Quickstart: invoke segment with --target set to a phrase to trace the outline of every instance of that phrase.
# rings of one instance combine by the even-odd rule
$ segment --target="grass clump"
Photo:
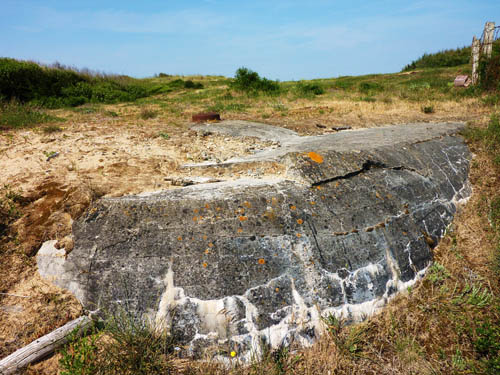
[[[171,336],[157,333],[155,329],[144,323],[136,320],[124,312],[110,318],[104,325],[103,329],[99,332],[94,328],[87,337],[73,339],[61,351],[62,356],[60,360],[61,374],[66,375],[82,374],[89,375],[108,375],[112,374],[135,375],[164,374],[174,373],[174,368],[172,360],[175,347]]]
[[[278,82],[270,80],[269,79],[260,77],[258,73],[244,67],[240,67],[236,72],[234,81],[232,83],[232,87],[237,90],[245,92],[249,94],[256,94],[263,93],[269,95],[276,95],[280,93],[280,86]]]
[[[486,148],[492,157],[494,163],[498,166],[500,166],[500,116],[497,114],[493,114],[490,119],[489,123],[486,129],[468,126],[462,134],[470,141],[475,142],[481,142]]]
[[[0,102],[0,128],[9,129],[15,129],[50,122],[60,121],[63,119],[44,113],[41,109],[36,106],[28,104],[22,104],[15,101],[8,102]]]
[[[154,110],[150,108],[143,108],[140,113],[140,115],[139,115],[141,119],[146,120],[156,118],[158,115],[158,111]]]

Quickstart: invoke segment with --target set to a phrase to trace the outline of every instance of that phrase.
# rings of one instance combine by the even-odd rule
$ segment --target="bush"
[[[300,95],[304,97],[311,97],[324,94],[325,90],[319,85],[315,83],[303,83],[299,82],[297,85],[297,90],[299,94]]]
[[[280,91],[280,87],[278,82],[266,79],[267,78],[261,78],[258,73],[248,69],[243,66],[236,71],[235,79],[232,83],[232,85],[236,90],[243,91],[249,93],[258,93],[260,92],[268,94],[278,94]]]

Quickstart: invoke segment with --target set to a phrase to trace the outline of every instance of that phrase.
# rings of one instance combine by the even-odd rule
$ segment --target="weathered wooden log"
[[[6,375],[13,374],[19,370],[51,354],[58,348],[63,345],[69,340],[72,333],[74,332],[78,335],[85,331],[85,329],[91,325],[92,321],[88,316],[83,316],[74,320],[44,336],[34,341],[28,345],[18,350],[0,361],[0,375]]]

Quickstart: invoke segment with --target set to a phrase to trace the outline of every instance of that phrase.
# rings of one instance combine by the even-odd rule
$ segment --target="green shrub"
[[[315,83],[305,83],[299,82],[296,87],[296,89],[299,95],[303,97],[313,97],[315,96],[324,94],[325,91],[324,88],[319,85]]]
[[[266,78],[261,78],[258,73],[248,69],[249,68],[242,67],[237,70],[235,75],[235,79],[232,83],[232,86],[237,90],[255,94],[260,93],[264,93],[269,95],[276,94],[280,93],[280,86],[278,82],[270,80]]]

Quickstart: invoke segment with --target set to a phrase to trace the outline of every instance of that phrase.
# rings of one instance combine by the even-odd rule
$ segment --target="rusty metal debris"
[[[192,116],[192,121],[195,122],[217,121],[221,121],[220,114],[219,114],[215,112],[207,112],[203,113],[199,113]]]

